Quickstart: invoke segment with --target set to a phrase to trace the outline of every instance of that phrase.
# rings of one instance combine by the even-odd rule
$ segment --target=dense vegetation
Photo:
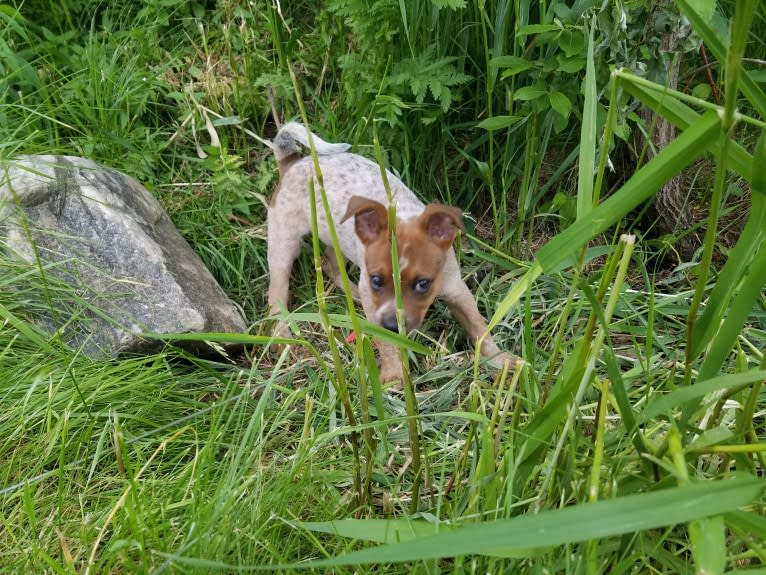
[[[761,1],[504,2],[349,0],[278,2],[154,0],[138,3],[26,0],[0,4],[0,166],[22,153],[62,153],[89,157],[135,177],[152,190],[228,294],[245,312],[254,334],[217,338],[247,343],[247,355],[218,362],[197,359],[171,347],[153,356],[91,361],[33,326],[34,311],[62,303],[47,297],[45,271],[0,255],[0,573],[230,573],[280,565],[339,573],[679,573],[766,572],[766,534],[763,493],[766,350],[766,139],[759,139],[766,124],[766,12]],[[524,358],[524,368],[501,374],[480,365],[450,315],[437,305],[411,347],[433,353],[411,353],[404,397],[379,387],[368,338],[331,346],[354,318],[341,293],[317,286],[309,253],[294,272],[297,343],[276,356],[266,347],[264,212],[277,170],[261,138],[272,137],[279,122],[301,117],[328,140],[353,142],[356,152],[385,159],[422,198],[458,205],[474,216],[460,244],[461,262],[500,345]],[[652,198],[674,179],[681,188],[680,206],[693,217],[674,230],[659,226],[664,206]],[[673,139],[654,137],[663,117],[679,129]],[[55,296],[77,307],[77,293],[62,288]]]

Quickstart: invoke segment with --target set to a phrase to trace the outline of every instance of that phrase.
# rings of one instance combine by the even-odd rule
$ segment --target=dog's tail
[[[305,148],[309,148],[309,132],[302,124],[295,122],[289,122],[280,129],[274,139],[272,148],[274,152],[276,160],[281,164],[292,156],[298,154],[300,150],[296,144],[299,144]],[[346,152],[352,145],[344,143],[328,143],[312,133],[311,135],[317,155],[328,155]]]

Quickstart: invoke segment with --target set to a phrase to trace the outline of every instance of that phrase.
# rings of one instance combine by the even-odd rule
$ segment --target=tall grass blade
[[[608,229],[641,203],[652,197],[661,186],[705,151],[709,140],[720,130],[720,118],[713,112],[706,112],[703,116],[630,178],[619,190],[585,216],[548,242],[537,253],[535,262],[525,275],[512,287],[500,303],[489,322],[490,330],[502,320],[536,278],[542,273],[551,271],[594,238]]]
[[[713,338],[698,372],[696,381],[701,382],[713,377],[720,372],[736,340],[742,332],[743,327],[755,305],[763,295],[763,288],[766,283],[764,272],[766,268],[766,243],[762,243],[759,251],[751,261],[751,264],[744,277],[740,277],[737,292],[732,301],[726,318]],[[719,282],[729,280],[721,275]]]
[[[676,4],[688,19],[694,30],[700,37],[719,62],[725,62],[727,57],[727,47],[718,35],[693,7],[693,3],[688,0],[675,0]],[[766,118],[766,94],[746,71],[741,70],[741,89],[744,95],[757,111],[762,118]],[[741,38],[743,42],[747,40],[746,32]],[[747,22],[747,30],[751,26]]]
[[[589,29],[585,79],[584,83],[584,101],[580,143],[580,152],[578,168],[577,207],[577,219],[581,219],[594,208],[594,177],[597,131],[596,125],[598,100],[597,96],[596,77],[594,58],[594,36],[597,25],[595,15],[591,20],[590,26],[585,27]]]
[[[687,486],[628,496],[512,518],[487,522],[402,543],[361,550],[330,559],[290,566],[310,568],[371,563],[385,563],[433,559],[475,554],[511,553],[515,550],[545,548],[664,527],[733,511],[763,495],[764,483],[753,476],[739,475],[722,480],[695,483]],[[356,522],[352,521],[305,524],[306,528],[327,531],[328,527],[341,530],[353,537],[357,537]],[[377,540],[386,537],[384,530],[391,530],[391,522],[381,522]]]
[[[343,367],[338,351],[324,296],[324,282],[321,267],[321,252],[319,241],[317,207],[314,185],[314,178],[310,178],[308,187],[311,219],[313,256],[314,256],[319,313],[322,325],[328,337],[328,342],[335,369],[335,377],[330,378],[344,407],[347,417],[352,428],[356,427],[357,418],[353,408]],[[345,271],[345,266],[327,197],[321,170],[311,131],[308,129],[308,138],[315,176],[319,186],[320,197],[338,266],[341,273],[347,302],[352,304],[349,281]],[[352,431],[351,436],[352,450],[354,462],[354,486],[359,506],[369,499],[370,469],[373,459],[373,439],[368,428],[363,429],[368,466],[367,473],[362,473],[358,435],[356,431]],[[359,382],[363,424],[369,423],[367,384],[363,351],[361,342],[357,342],[356,349],[359,366]],[[290,65],[289,71],[294,91],[304,126],[310,127],[300,89],[294,70]],[[349,312],[353,324],[358,327],[354,305],[350,305]]]
[[[717,114],[706,112],[698,122],[691,126],[642,168],[617,191],[591,212],[555,237],[538,251],[536,259],[544,271],[552,270],[564,259],[575,252],[593,238],[608,229],[641,203],[652,197],[661,186],[705,151],[708,139],[720,130],[720,120]]]
[[[724,389],[734,389],[750,385],[766,378],[766,371],[760,370],[753,370],[745,372],[718,376],[688,387],[680,387],[674,391],[651,400],[644,410],[636,418],[639,425],[647,423],[664,414],[670,414],[674,408],[681,406],[691,401],[700,399],[711,393]]]
[[[402,382],[405,399],[405,407],[408,418],[407,422],[413,473],[411,513],[417,512],[419,505],[420,484],[422,480],[421,453],[420,440],[418,426],[418,404],[409,367],[409,362],[406,350],[400,347],[396,350],[401,360],[402,370]],[[374,147],[383,185],[388,199],[387,213],[388,219],[388,232],[390,236],[392,271],[393,275],[397,323],[400,336],[406,337],[405,318],[403,308],[397,239],[396,234],[396,199],[392,192],[388,178],[376,129],[374,135]]]
[[[704,311],[694,326],[692,353],[697,357],[720,330],[722,322],[732,297],[739,284],[739,279],[748,276],[757,282],[762,275],[758,267],[751,267],[758,257],[758,252],[763,250],[763,246],[766,241],[766,195],[758,194],[754,185],[750,216],[736,244],[729,253],[727,260],[720,272],[714,287],[707,300]]]
[[[766,161],[766,132],[763,132],[757,143],[751,164],[751,186],[753,193],[751,197],[752,206],[747,222],[735,246],[731,251],[708,300],[704,311],[694,327],[691,352],[696,358],[718,332],[722,331],[720,327],[729,302],[742,277],[749,277],[745,285],[750,286],[750,291],[758,288],[758,283],[764,285],[761,270],[755,262],[764,257],[758,253],[763,252],[766,239],[766,176],[763,171],[763,166]],[[739,311],[746,316],[752,304],[745,301],[741,305],[747,308]],[[743,297],[741,291],[737,297],[739,301]],[[730,332],[727,340],[733,340]],[[707,356],[704,363],[708,363]]]
[[[18,332],[22,334],[42,350],[51,353],[55,353],[55,348],[48,340],[42,332],[16,316],[0,302],[0,319],[14,327]]]
[[[667,119],[681,130],[685,130],[699,120],[701,116],[679,98],[684,94],[677,93],[662,86],[651,82],[624,70],[620,70],[614,73],[619,78],[621,87],[655,112]],[[749,177],[751,166],[751,156],[738,142],[732,141],[729,144],[729,152],[726,159],[726,167],[745,177]],[[708,152],[718,155],[721,142],[715,138],[710,138]],[[692,98],[694,103],[707,110],[720,111],[720,106],[710,105],[706,102]]]
[[[712,263],[713,253],[716,242],[719,217],[727,172],[726,165],[733,130],[737,119],[735,114],[744,48],[753,17],[753,0],[738,0],[731,41],[727,55],[724,78],[725,96],[724,108],[718,137],[720,144],[716,161],[716,170],[701,258],[697,270],[697,279],[694,293],[687,316],[687,339],[685,359],[685,384],[690,384],[692,377],[692,363],[696,357],[692,352],[695,346],[694,337],[698,311],[701,304]],[[729,278],[735,282],[740,278]],[[720,368],[720,363],[715,369]]]

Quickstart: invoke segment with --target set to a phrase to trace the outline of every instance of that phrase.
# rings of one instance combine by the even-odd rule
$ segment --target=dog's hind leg
[[[267,256],[269,272],[268,306],[270,315],[278,315],[282,308],[286,308],[289,300],[289,289],[290,277],[293,263],[300,253],[302,236],[289,227],[279,222],[274,210],[270,209],[268,213],[268,252]],[[290,331],[285,321],[279,319],[272,332],[275,337],[290,337]]]

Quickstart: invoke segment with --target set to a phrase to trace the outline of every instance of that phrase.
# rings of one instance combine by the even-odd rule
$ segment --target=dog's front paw
[[[381,384],[388,384],[394,382],[393,389],[401,389],[403,376],[403,368],[398,349],[395,346],[378,342],[377,346],[380,358],[379,369],[379,378]]]
[[[381,385],[389,384],[393,383],[392,387],[394,390],[398,390],[402,388],[402,379],[403,379],[401,366],[394,367],[388,366],[380,366],[379,375]]]
[[[503,369],[503,366],[507,364],[507,369],[510,371],[524,363],[522,359],[511,354],[506,352],[502,352],[490,358],[490,363],[499,369]]]
[[[288,325],[286,322],[279,320],[274,326],[271,333],[272,337],[277,338],[291,338],[292,336]],[[270,350],[275,353],[280,352],[284,348],[284,344],[278,343],[274,343],[270,345]]]

